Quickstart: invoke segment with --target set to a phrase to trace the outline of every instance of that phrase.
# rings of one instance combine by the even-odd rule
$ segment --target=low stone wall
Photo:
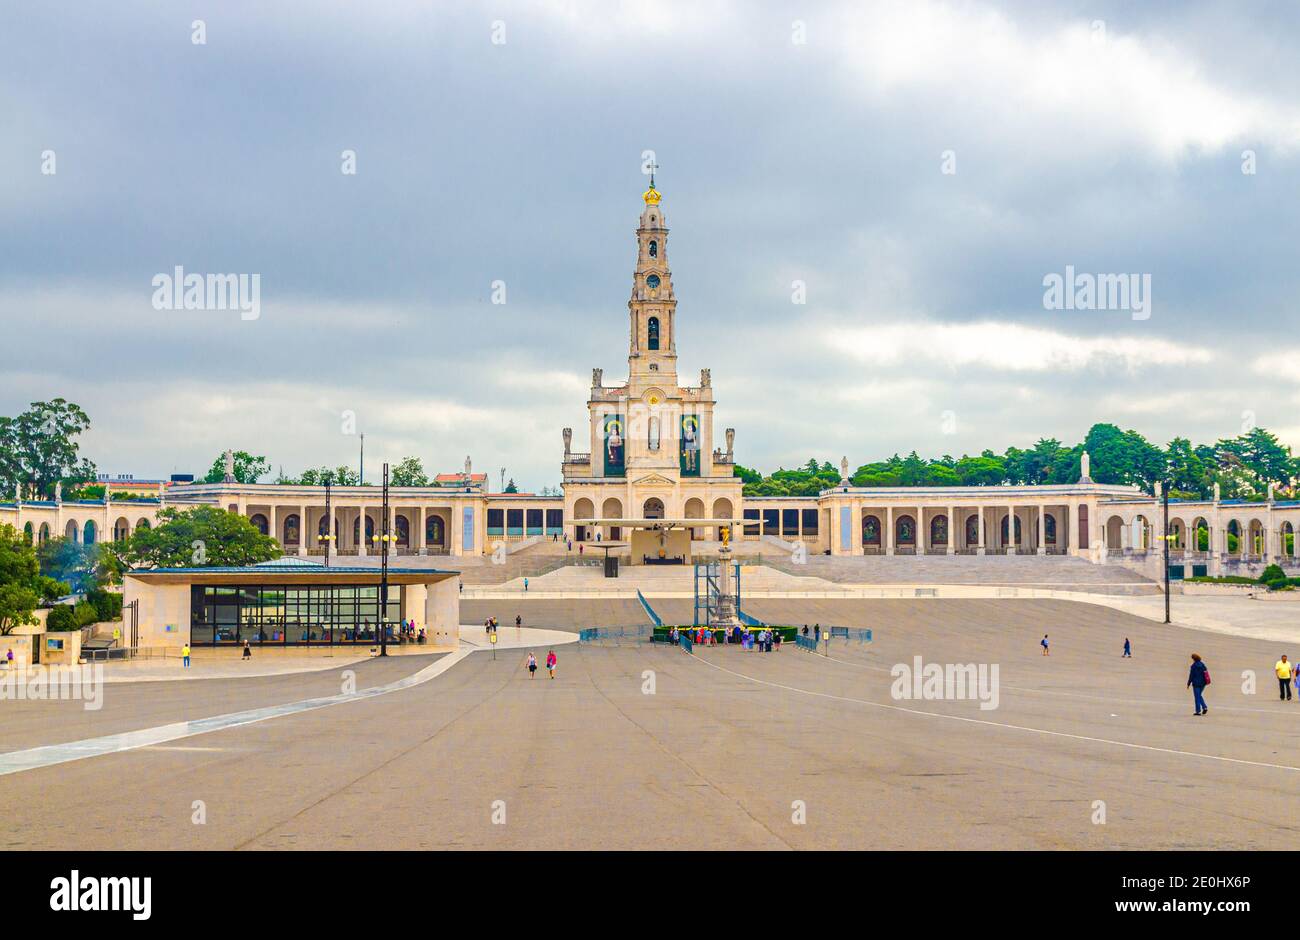
[[[1266,593],[1266,588],[1261,585],[1221,583],[1193,582],[1183,581],[1183,594],[1191,596],[1196,595],[1227,596],[1244,597],[1255,592]]]

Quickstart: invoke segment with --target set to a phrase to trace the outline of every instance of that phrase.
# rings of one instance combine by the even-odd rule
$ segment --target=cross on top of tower
[[[656,205],[660,200],[660,195],[656,189],[655,184],[655,172],[660,166],[652,159],[648,166],[650,173],[650,183],[649,188],[643,195],[643,199],[647,205]]]

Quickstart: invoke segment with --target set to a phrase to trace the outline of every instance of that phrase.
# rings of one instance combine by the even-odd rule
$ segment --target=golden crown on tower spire
[[[655,172],[659,166],[654,162],[652,157],[652,161],[649,165],[650,173],[650,184],[648,189],[643,195],[643,199],[646,205],[656,205],[660,202],[661,196],[655,187]]]

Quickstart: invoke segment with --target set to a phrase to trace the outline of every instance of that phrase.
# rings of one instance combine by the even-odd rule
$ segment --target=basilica
[[[735,431],[716,428],[714,388],[709,368],[688,385],[678,373],[678,307],[669,260],[669,233],[663,199],[651,176],[635,231],[626,377],[607,384],[602,369],[593,369],[585,433],[575,442],[572,428],[563,429],[562,496],[493,493],[467,457],[463,473],[440,474],[432,486],[392,488],[387,522],[406,565],[462,567],[523,553],[577,555],[581,549],[620,556],[625,564],[683,564],[715,554],[722,530],[727,530],[737,555],[812,554],[855,556],[899,555],[1070,555],[1096,563],[1124,564],[1156,578],[1162,571],[1164,517],[1160,500],[1133,487],[1097,484],[1089,478],[1086,455],[1080,480],[1069,485],[869,488],[852,486],[845,457],[839,484],[809,497],[747,497],[735,472]],[[126,538],[166,506],[217,505],[246,516],[293,556],[337,555],[359,560],[375,554],[375,536],[383,529],[381,493],[375,486],[331,487],[237,483],[229,474],[226,482],[160,488],[156,497],[83,502],[61,500],[0,502],[0,522],[13,524],[35,542],[62,535],[83,543]],[[1297,564],[1293,535],[1300,524],[1300,503],[1215,500],[1170,503],[1168,527],[1172,560],[1183,575],[1252,572],[1268,563]]]

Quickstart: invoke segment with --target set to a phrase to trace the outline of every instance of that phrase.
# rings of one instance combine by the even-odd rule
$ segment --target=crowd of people
[[[715,646],[721,643],[731,643],[739,646],[744,650],[757,650],[765,652],[772,652],[779,649],[782,641],[780,631],[769,627],[755,628],[747,628],[737,625],[732,628],[729,634],[723,629],[698,626],[679,628],[675,626],[670,627],[668,633],[669,642],[679,646],[684,652],[691,653],[695,645],[706,646]]]

